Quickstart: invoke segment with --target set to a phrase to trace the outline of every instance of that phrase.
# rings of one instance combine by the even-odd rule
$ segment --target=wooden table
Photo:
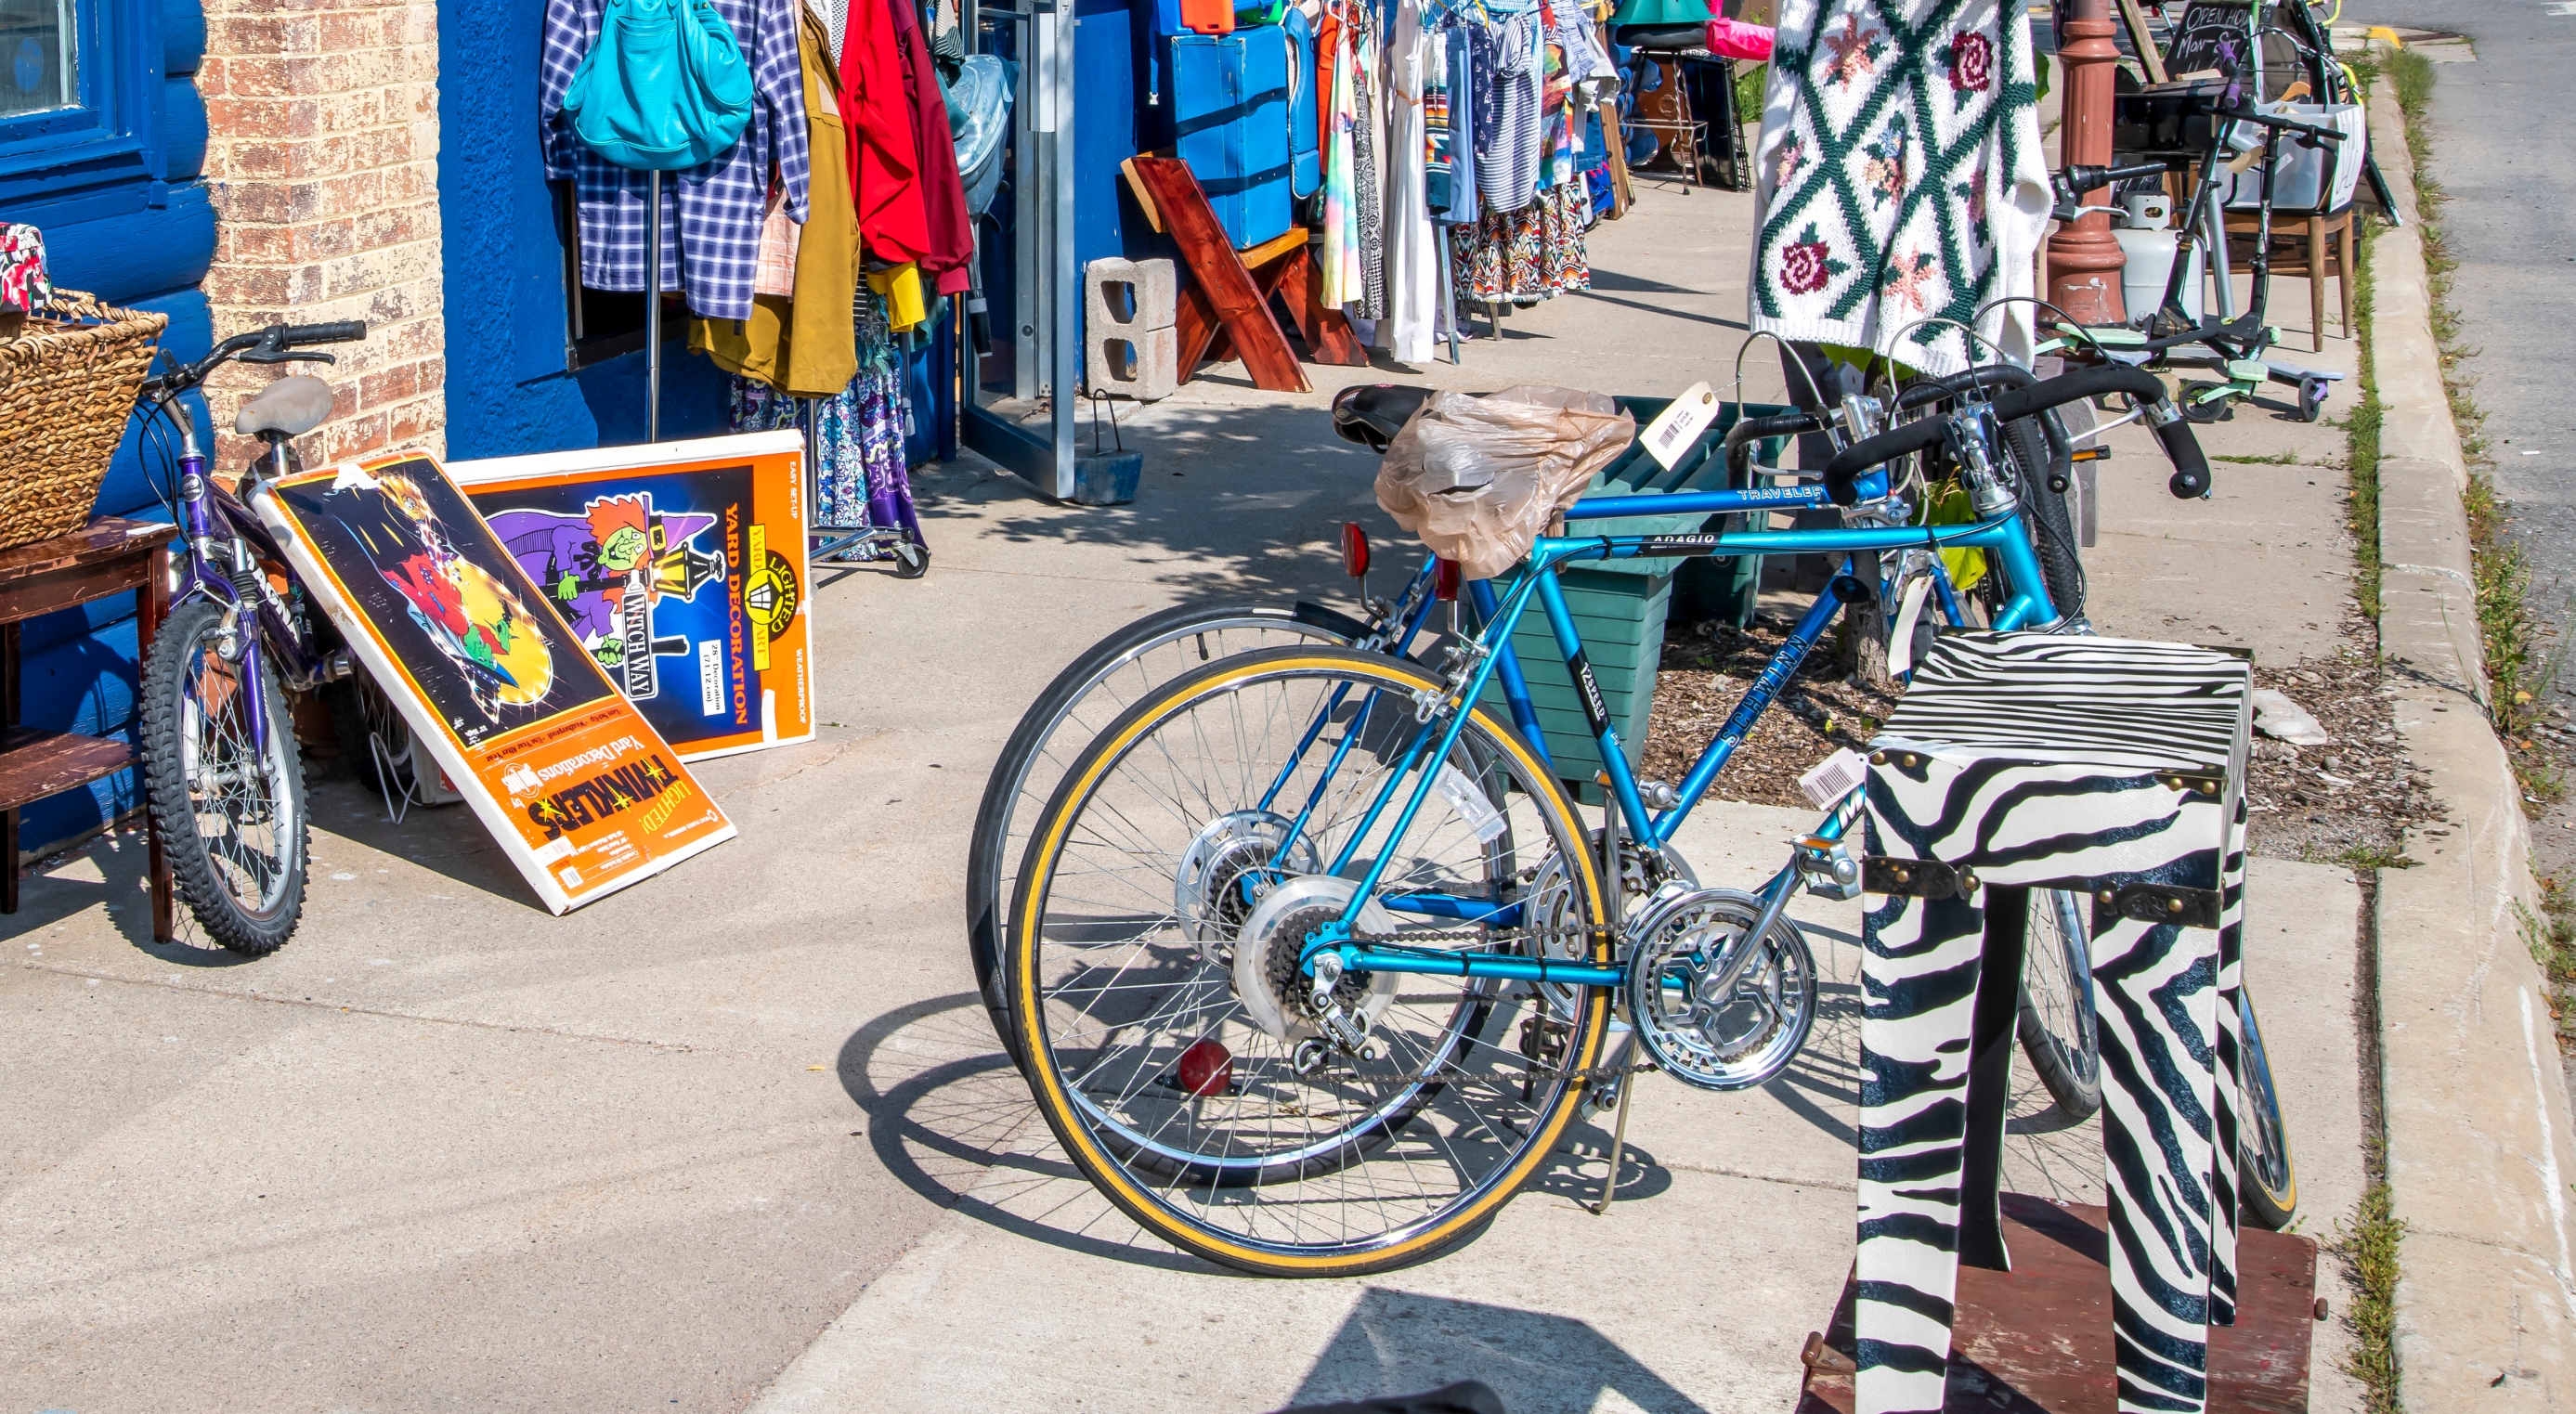
[[[20,811],[24,806],[60,792],[75,789],[139,764],[140,752],[130,744],[77,734],[21,727],[20,637],[23,620],[130,591],[140,591],[137,625],[138,665],[167,609],[162,548],[176,533],[174,526],[107,517],[73,533],[0,552],[0,830],[8,868],[0,873],[0,914],[16,913],[20,903],[19,852]],[[147,828],[154,940],[171,941],[174,931],[173,888],[158,835]]]

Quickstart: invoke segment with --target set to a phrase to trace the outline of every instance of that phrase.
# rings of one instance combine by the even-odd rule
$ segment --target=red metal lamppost
[[[2111,163],[2114,78],[2119,57],[2109,0],[2073,0],[2059,38],[2058,58],[2063,86],[2060,165]],[[2107,188],[2084,195],[2087,215],[2054,231],[2047,243],[2048,298],[2080,325],[2115,324],[2126,321],[2120,274],[2125,257],[2110,227]]]

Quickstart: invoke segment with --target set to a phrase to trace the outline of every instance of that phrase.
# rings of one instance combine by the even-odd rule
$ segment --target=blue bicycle
[[[2144,405],[2176,467],[2176,495],[2206,494],[2207,464],[2157,380],[2130,369],[2095,369],[1986,396],[1971,385],[1951,411],[1858,439],[1815,485],[1588,503],[1594,515],[1739,514],[1827,502],[1846,508],[1843,528],[1539,538],[1522,573],[1437,668],[1388,653],[1302,645],[1223,657],[1143,694],[1067,768],[1033,827],[1020,869],[999,973],[1017,1051],[1042,1113],[1083,1173],[1150,1231],[1208,1259],[1267,1274],[1353,1274],[1417,1260],[1460,1240],[1493,1215],[1553,1152],[1588,1092],[1629,1069],[1608,1054],[1614,995],[1655,1063],[1688,1081],[1755,1073],[1795,1052],[1813,1009],[1813,967],[1771,898],[1700,889],[1685,877],[1622,879],[1654,861],[1724,760],[1704,758],[1664,804],[1650,803],[1626,765],[1556,577],[1561,566],[1597,559],[1762,553],[1983,550],[1996,573],[1992,628],[2073,627],[2050,597],[2002,429],[2078,398],[2121,393]],[[1585,708],[1612,804],[1597,840],[1527,732],[1486,702],[1514,627],[1534,603],[1550,625]],[[1959,526],[1916,526],[1888,466],[1927,452],[1966,488],[1976,518]],[[1800,852],[1830,876],[1849,800]]]
[[[1018,1059],[1001,978],[1005,925],[1031,823],[1081,750],[1143,696],[1219,657],[1279,646],[1324,645],[1407,655],[1436,634],[1431,621],[1444,600],[1482,624],[1499,609],[1492,584],[1458,585],[1428,558],[1390,602],[1368,596],[1369,544],[1357,525],[1343,526],[1344,570],[1359,582],[1364,620],[1306,601],[1289,608],[1225,603],[1178,606],[1130,623],[1064,668],[1026,712],[989,774],[969,851],[970,954],[996,1033]],[[2034,895],[2018,1031],[2034,1073],[2068,1120],[2082,1120],[2099,1107],[2100,1081],[2088,988],[2075,985],[2089,971],[2089,951],[2075,899],[2046,893]],[[2084,582],[2062,491],[2074,450],[2053,416],[2007,424],[2002,435],[2051,601],[2069,615],[2080,613]],[[1688,799],[1699,799],[1838,616],[1872,597],[1848,556],[1710,741]],[[1793,976],[1804,976],[1805,943],[1777,909],[1803,888],[1849,897],[1851,867],[1837,843],[1845,824],[1838,806],[1765,886],[1729,905],[1745,927],[1763,919]],[[2003,604],[2001,575],[1986,576],[1969,594],[1955,593],[1941,556],[1916,548],[1894,557],[1875,594],[1884,621],[1902,623],[1909,598],[1918,612],[1914,633],[1929,634],[1933,617],[1958,626]],[[1791,412],[1719,422],[1705,437],[1721,440],[1731,484],[1751,485],[1793,435],[1831,430],[1838,437],[1876,430],[1874,408],[1850,409],[1839,428],[1817,413]],[[1347,440],[1381,451],[1432,391],[1427,388],[1365,384],[1345,391],[1333,408],[1337,432]],[[1767,1082],[1793,1059],[1806,1029],[1805,985],[1784,988],[1797,1004],[1764,1045],[1748,1045],[1694,1083],[1737,1089]],[[1617,875],[1638,906],[1667,881],[1697,882],[1679,851],[1643,848],[1627,837]],[[1921,381],[1894,400],[1900,415],[1986,385],[2022,386],[2033,380],[2020,370],[1987,368],[1954,379]],[[1569,507],[1567,519],[1694,530],[1739,519],[1686,512],[1628,521],[1634,500],[1597,497]],[[1544,754],[1545,746],[1518,663],[1506,639],[1497,652],[1497,675],[1515,727]],[[1604,1109],[1628,1093],[1615,1078],[1587,1088],[1587,1103]],[[1770,504],[1819,505],[1822,492],[1814,487],[1767,494]],[[1651,802],[1678,802],[1684,792],[1646,781],[1639,788]],[[1695,475],[1698,450],[1673,469]]]

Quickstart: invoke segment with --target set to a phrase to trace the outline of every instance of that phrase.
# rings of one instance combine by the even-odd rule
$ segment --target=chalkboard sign
[[[2265,14],[2256,17],[2259,0],[2192,0],[2167,47],[2166,72],[2175,78],[2211,69],[2230,79],[2242,77],[2253,48],[2253,35],[2268,18],[2269,3],[2259,5]]]

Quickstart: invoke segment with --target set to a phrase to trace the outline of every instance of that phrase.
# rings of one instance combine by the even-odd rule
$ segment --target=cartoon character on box
[[[655,658],[691,652],[686,637],[657,638],[652,627],[652,607],[667,595],[687,603],[706,583],[724,578],[723,551],[700,549],[696,540],[717,523],[713,514],[655,512],[649,492],[594,499],[578,515],[516,508],[491,514],[489,524],[506,549],[541,587],[581,643],[633,700],[650,698],[659,690]]]
[[[405,601],[412,619],[462,678],[472,701],[487,717],[497,719],[500,705],[530,706],[544,698],[553,681],[552,653],[540,633],[533,631],[530,608],[509,585],[457,551],[453,538],[422,489],[405,476],[391,473],[373,481],[383,514],[367,524],[353,520],[377,572]]]

